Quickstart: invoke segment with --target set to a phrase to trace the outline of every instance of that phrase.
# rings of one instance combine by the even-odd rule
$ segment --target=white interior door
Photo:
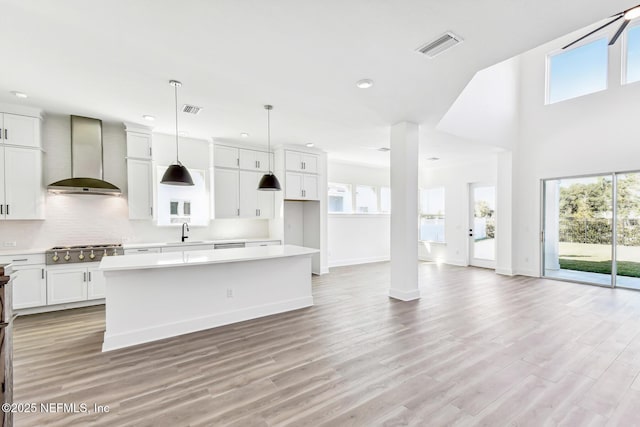
[[[495,241],[496,219],[495,207],[496,203],[495,190],[495,186],[483,184],[471,184],[469,194],[470,217],[469,226],[469,264],[473,266],[495,269],[495,256],[496,248]]]

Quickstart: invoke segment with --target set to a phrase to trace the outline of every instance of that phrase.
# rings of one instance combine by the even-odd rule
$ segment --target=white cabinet
[[[50,305],[81,301],[87,300],[88,290],[88,272],[86,267],[78,267],[76,268],[52,269],[48,269],[47,274],[47,304]]]
[[[127,159],[128,188],[129,219],[153,219],[152,168],[152,162],[144,160]]]
[[[318,174],[318,156],[316,155],[287,150],[285,153],[285,167],[287,171],[303,172],[307,173]]]
[[[0,143],[24,147],[38,148],[41,146],[40,139],[40,118],[4,113],[1,114],[0,129]]]
[[[239,215],[239,171],[237,170],[216,168],[214,174],[215,218],[237,218]]]
[[[269,168],[269,156],[267,152],[253,150],[243,149],[239,149],[239,165],[240,169],[249,170],[254,170],[264,172],[268,172]],[[273,154],[271,160],[273,165]]]
[[[103,272],[97,267],[88,268],[88,278],[87,298],[88,300],[99,299],[105,298],[106,292],[105,280]]]
[[[32,265],[16,267],[16,277],[13,283],[13,309],[19,309],[43,306],[47,304],[47,291],[45,273],[45,264],[40,265]]]
[[[139,248],[125,249],[124,252],[125,255],[138,254],[158,253],[162,252],[161,251],[160,247],[151,247],[147,248]]]
[[[281,245],[281,241],[279,240],[273,240],[271,241],[250,242],[245,243],[245,247],[251,247],[270,246]]]
[[[239,178],[239,212],[241,217],[248,218],[272,218],[274,210],[274,196],[273,191],[261,191],[257,190],[259,182],[263,175],[263,172],[240,171]]]
[[[42,181],[42,151],[35,149],[6,146],[0,148],[0,164],[3,168],[0,179],[0,219],[16,220],[44,219],[44,197]]]
[[[127,157],[132,158],[150,160],[152,159],[152,136],[151,134],[135,132],[127,132]]]
[[[219,145],[214,145],[214,167],[235,168],[239,168],[239,150],[238,148]]]
[[[47,293],[46,304],[51,305],[68,303],[99,299],[105,298],[105,282],[103,273],[99,268],[99,263],[92,263],[87,266],[77,266],[51,267],[47,269]]]
[[[161,249],[162,253],[169,253],[190,251],[207,250],[214,250],[214,243],[210,243],[192,244],[186,243],[178,246],[173,246],[169,245]]]
[[[318,187],[318,176],[316,175],[304,174],[300,173],[286,172],[285,199],[304,200],[319,200]]]

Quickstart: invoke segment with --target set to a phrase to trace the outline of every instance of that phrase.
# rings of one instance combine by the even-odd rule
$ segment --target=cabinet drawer
[[[0,255],[0,264],[11,264],[15,267],[16,266],[26,265],[41,264],[45,264],[45,254],[18,254],[14,255]]]
[[[252,242],[248,242],[244,245],[247,247],[254,247],[267,246],[280,245],[282,241],[278,240],[275,240],[271,241]]]
[[[137,254],[156,253],[160,253],[161,249],[158,247],[151,247],[149,248],[145,248],[129,249],[125,249],[124,252],[125,255]]]
[[[208,250],[214,250],[214,244],[194,244],[192,245],[169,246],[162,248],[162,253],[181,252],[189,251]]]

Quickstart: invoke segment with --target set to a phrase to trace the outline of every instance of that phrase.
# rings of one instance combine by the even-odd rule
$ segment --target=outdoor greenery
[[[612,268],[612,261],[589,261],[560,258],[560,268],[569,270],[591,272],[596,273],[611,274]],[[640,277],[640,263],[625,261],[617,261],[617,274],[621,276],[634,277]]]
[[[480,201],[476,201],[474,209],[475,211],[475,217],[486,218],[486,235],[485,239],[491,239],[495,238],[495,220],[494,215],[495,213],[493,209],[491,209],[487,201],[483,200],[478,200]],[[481,239],[475,239],[478,240],[483,240]]]

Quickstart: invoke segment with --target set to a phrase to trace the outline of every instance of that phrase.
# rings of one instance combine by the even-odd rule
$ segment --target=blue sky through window
[[[607,85],[608,53],[608,45],[607,40],[603,38],[582,46],[555,55],[550,57],[549,84],[549,103],[553,103],[606,89]]]
[[[632,83],[630,82],[640,81],[640,26],[634,26],[627,31],[627,56],[626,79],[626,83]]]

